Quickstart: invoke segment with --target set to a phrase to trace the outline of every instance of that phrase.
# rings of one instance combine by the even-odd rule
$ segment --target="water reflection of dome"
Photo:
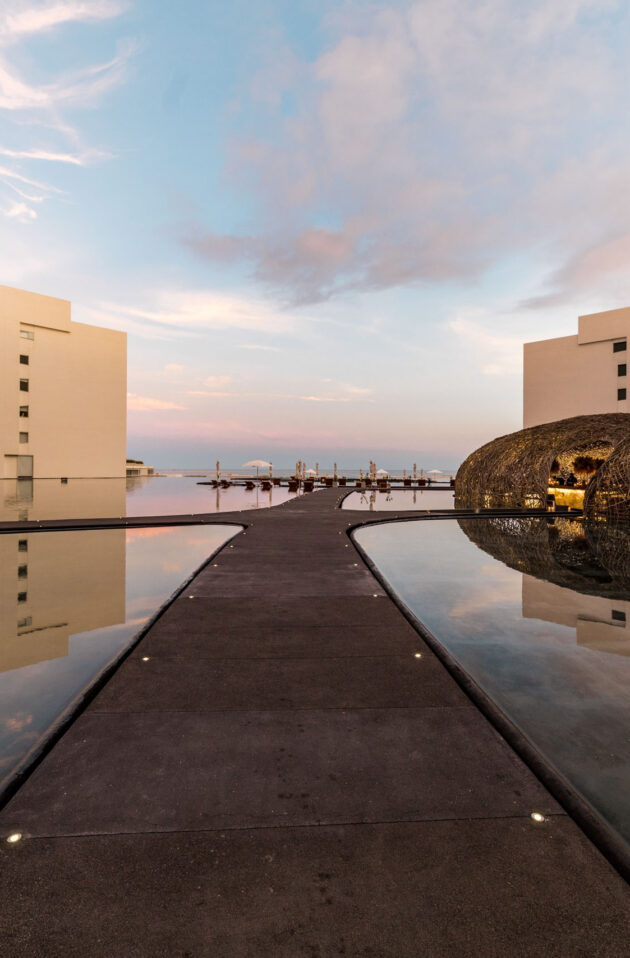
[[[615,413],[574,417],[529,428],[497,438],[474,451],[461,465],[456,478],[456,508],[544,508],[550,491],[564,479],[572,486],[581,484],[585,514],[630,515],[630,414]],[[580,476],[579,470],[590,463]],[[572,473],[577,463],[578,475]]]
[[[522,573],[522,618],[554,623],[574,629],[576,644],[597,653],[630,656],[630,529],[628,525],[547,516],[539,518],[491,518],[458,520],[461,528],[472,542],[494,558]]]
[[[584,594],[621,599],[630,598],[630,525],[546,515],[539,518],[510,518],[458,519],[459,525],[470,540],[482,550],[512,568],[526,574]]]

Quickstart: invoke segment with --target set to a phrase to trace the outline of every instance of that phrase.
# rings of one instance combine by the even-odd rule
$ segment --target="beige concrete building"
[[[124,477],[126,470],[126,333],[72,322],[70,302],[6,287],[0,286],[0,444],[1,478]]]
[[[578,316],[578,334],[524,344],[524,385],[523,424],[524,428],[579,415],[619,412],[630,413],[630,403],[628,397],[628,361],[627,343],[630,336],[630,307]]]

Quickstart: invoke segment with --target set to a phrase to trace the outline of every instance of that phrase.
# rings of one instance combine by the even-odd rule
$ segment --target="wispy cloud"
[[[127,393],[127,409],[135,411],[175,410],[185,410],[187,407],[181,405],[173,402],[149,397],[145,397],[132,393]]]
[[[476,278],[506,254],[538,249],[551,243],[564,259],[587,247],[594,237],[609,240],[630,210],[626,181],[629,138],[617,121],[624,113],[630,66],[623,42],[609,42],[620,16],[628,27],[622,5],[614,0],[532,0],[525,4],[510,0],[416,0],[389,4],[343,4],[343,12],[328,15],[329,46],[309,60],[279,46],[277,68],[266,71],[263,94],[258,73],[251,82],[252,125],[247,127],[247,102],[225,165],[240,198],[251,197],[252,225],[246,235],[218,230],[213,222],[192,224],[181,230],[181,243],[202,260],[245,264],[257,280],[292,303],[318,302],[343,292]],[[599,184],[605,150],[621,176]],[[564,187],[575,153],[587,158]],[[594,216],[585,215],[584,205],[595,192]],[[296,107],[288,112],[282,104],[291,96]]]
[[[24,184],[35,188],[46,194],[56,193],[60,195],[63,191],[53,186],[31,178],[27,177],[16,171],[6,167],[0,167],[0,178],[5,178],[12,179]]]
[[[14,202],[2,210],[2,214],[6,217],[22,223],[26,223],[31,222],[37,218],[37,213],[25,203],[21,202]]]
[[[121,14],[129,5],[121,0],[57,0],[57,2],[40,4],[22,3],[18,1],[13,6],[19,9],[0,15],[0,40],[9,38],[13,39],[26,35],[46,31],[58,26],[72,22],[86,22],[113,18]]]
[[[7,111],[51,111],[59,107],[76,105],[93,106],[100,96],[121,82],[126,74],[126,68],[129,60],[136,50],[136,45],[131,42],[120,43],[118,54],[104,63],[92,66],[61,77],[49,84],[33,85],[20,78],[16,70],[9,67],[6,61],[0,61],[0,109]]]
[[[96,150],[88,150],[81,154],[61,153],[57,153],[44,150],[36,149],[15,150],[0,146],[0,155],[18,159],[30,159],[61,163],[79,166],[84,166],[93,161],[111,156],[111,154]]]
[[[370,395],[374,391],[368,387],[363,387],[350,384],[344,384],[344,387],[347,392],[359,396],[366,396]]]
[[[143,324],[150,328],[161,327],[197,333],[212,329],[233,329],[252,330],[266,334],[293,333],[297,328],[297,322],[288,312],[275,308],[266,301],[216,293],[210,290],[161,290],[150,294],[151,307],[119,303],[102,304],[101,311],[116,318],[123,326],[128,319]]]
[[[247,350],[258,351],[280,352],[280,347],[268,345],[254,344],[240,344],[237,348]]]
[[[460,314],[448,324],[451,331],[457,335],[472,351],[481,364],[481,372],[488,376],[497,376],[520,375],[522,371],[522,360],[523,338],[516,336],[502,336],[484,326],[481,320],[486,316],[482,310],[470,310]]]
[[[136,44],[130,41],[121,41],[114,56],[105,62],[73,70],[57,71],[43,80],[31,82],[15,64],[20,61],[20,45],[36,34],[45,34],[69,24],[87,24],[116,18],[127,8],[127,4],[118,0],[60,0],[50,3],[21,2],[17,1],[0,9],[0,116],[3,112],[12,125],[4,128],[0,154],[12,163],[0,172],[0,184],[31,202],[42,202],[61,192],[57,188],[38,183],[23,172],[26,164],[43,162],[80,167],[111,157],[110,151],[83,145],[78,131],[62,117],[61,112],[75,107],[90,108],[96,106],[104,94],[124,81],[128,72],[128,65],[136,50]],[[38,192],[27,196],[13,180],[37,188]],[[23,214],[21,222],[31,222],[37,217]],[[18,56],[11,56],[14,47]]]
[[[578,251],[571,255],[563,265],[548,277],[547,284],[548,291],[527,300],[522,304],[525,308],[544,309],[571,301],[577,296],[583,299],[595,290],[600,290],[600,300],[605,296],[612,304],[616,301],[626,304],[628,296],[628,264],[630,260],[630,233],[624,233],[594,244],[590,248]]]
[[[373,400],[362,397],[357,397],[333,395],[307,395],[284,393],[258,392],[246,392],[207,390],[188,390],[187,395],[198,397],[244,399],[264,399],[300,401],[319,403],[334,403],[373,402]]]
[[[232,382],[232,377],[228,375],[212,375],[205,378],[204,385],[211,388],[214,387],[224,386]]]
[[[298,397],[304,401],[320,403],[346,403],[353,402],[351,398],[346,396],[342,397],[311,395],[307,395]]]

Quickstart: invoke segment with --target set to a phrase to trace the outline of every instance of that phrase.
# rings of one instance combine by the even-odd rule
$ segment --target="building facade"
[[[0,286],[0,459],[5,479],[77,477],[93,478],[124,477],[126,473],[126,333],[72,322],[70,305],[67,301]]]
[[[630,334],[630,307],[579,316],[577,335],[568,336],[524,344],[524,377],[523,424],[525,428],[580,415],[630,412],[628,376],[629,359],[627,345]]]

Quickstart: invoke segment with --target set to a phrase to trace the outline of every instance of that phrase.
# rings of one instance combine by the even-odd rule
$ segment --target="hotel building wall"
[[[630,334],[630,306],[620,309],[580,316],[577,335],[562,337],[524,344],[524,373],[523,424],[524,428],[579,415],[630,411],[628,395],[628,366],[630,362],[627,345]]]
[[[70,321],[70,302],[0,286],[0,461],[3,478],[104,477],[126,476],[126,334]]]

